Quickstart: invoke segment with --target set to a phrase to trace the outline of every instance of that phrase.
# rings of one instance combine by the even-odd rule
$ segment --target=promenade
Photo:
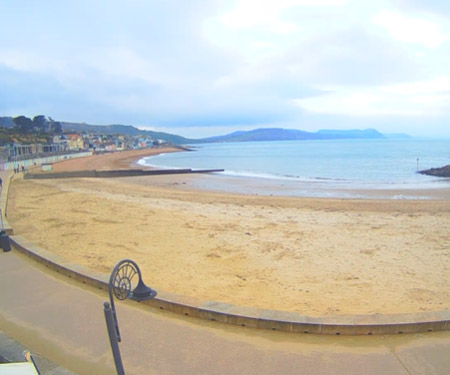
[[[224,325],[219,323],[193,319],[141,306],[132,301],[118,302],[116,306],[123,340],[120,346],[127,374],[308,374],[320,375],[383,374],[416,375],[423,374],[446,375],[450,367],[450,333],[445,331],[433,333],[387,336],[322,336],[276,332]],[[8,253],[0,252],[0,327],[6,334],[20,342],[32,351],[81,375],[115,373],[103,315],[103,302],[108,299],[106,293],[81,286],[16,253],[14,249]]]

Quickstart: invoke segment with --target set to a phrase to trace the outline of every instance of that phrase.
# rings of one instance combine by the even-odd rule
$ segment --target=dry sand
[[[248,306],[294,311],[314,316],[323,315],[416,312],[450,309],[450,200],[412,201],[376,200],[350,200],[270,197],[227,194],[190,190],[190,183],[195,176],[180,176],[136,177],[109,179],[17,180],[12,184],[7,217],[16,232],[40,246],[72,261],[106,273],[122,258],[131,258],[138,263],[148,284],[159,290]],[[55,170],[94,169],[115,169],[127,166],[143,154],[130,152],[68,161],[55,165]]]
[[[179,152],[183,149],[172,147],[167,147],[165,148],[155,148],[132,151],[127,151],[94,155],[92,156],[67,160],[53,164],[52,168],[54,172],[84,170],[109,170],[137,168],[142,169],[146,168],[135,163],[143,157],[157,155],[162,153]]]

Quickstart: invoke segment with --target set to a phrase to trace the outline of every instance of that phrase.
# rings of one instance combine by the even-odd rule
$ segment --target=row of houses
[[[165,142],[160,140],[155,140],[147,136],[117,135],[102,134],[82,132],[83,133],[68,133],[54,136],[52,144],[28,144],[12,143],[3,147],[0,151],[0,159],[7,161],[26,159],[26,158],[46,155],[87,151],[95,153],[99,153],[148,148],[163,144]]]
[[[85,132],[81,133],[70,133],[54,136],[53,141],[53,145],[58,145],[69,151],[74,151],[89,150],[97,152],[107,152],[146,148],[151,147],[156,143],[162,142],[161,141],[157,141],[147,136],[115,135],[90,133]]]

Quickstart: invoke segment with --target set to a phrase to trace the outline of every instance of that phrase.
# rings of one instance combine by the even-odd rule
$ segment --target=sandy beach
[[[25,180],[17,176],[11,187],[7,217],[15,232],[44,248],[77,263],[108,274],[119,259],[131,258],[139,264],[146,282],[158,290],[193,296],[206,300],[216,300],[247,306],[293,311],[314,316],[325,315],[416,312],[450,309],[450,199],[418,200],[367,200],[294,198],[229,194],[194,190],[193,179],[209,177],[190,175],[96,179],[85,178],[42,180]],[[62,162],[54,165],[54,170],[142,168],[134,162],[150,152],[173,152],[177,149],[160,149],[102,155]]]

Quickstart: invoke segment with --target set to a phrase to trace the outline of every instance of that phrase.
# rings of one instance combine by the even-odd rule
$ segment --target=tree
[[[51,132],[56,134],[60,134],[64,131],[62,131],[62,127],[60,122],[53,122],[51,125]]]
[[[41,115],[40,115],[33,117],[33,126],[35,130],[41,133],[43,133],[47,130],[48,126],[48,122],[45,116]]]
[[[49,128],[50,133],[56,134],[60,134],[63,133],[62,127],[60,122],[55,121],[53,118],[49,117],[50,129]]]
[[[24,116],[20,116],[13,118],[13,121],[16,129],[23,133],[31,133],[33,130],[33,122],[31,119]]]

